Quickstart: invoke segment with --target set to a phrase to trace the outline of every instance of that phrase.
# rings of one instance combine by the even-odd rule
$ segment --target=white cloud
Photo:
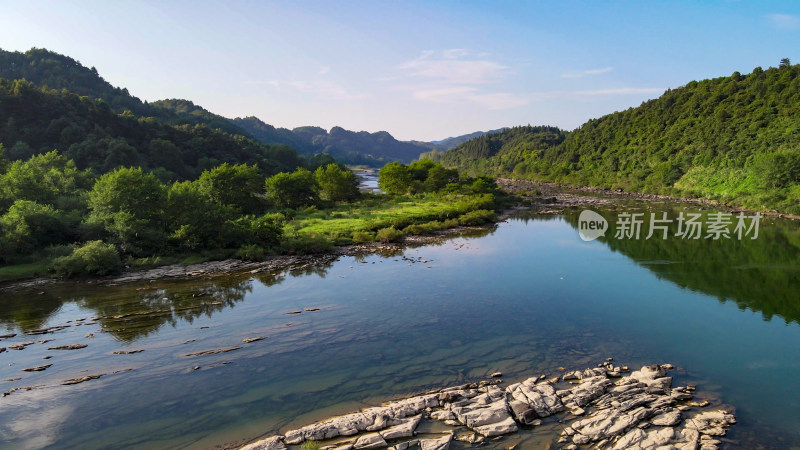
[[[401,65],[400,69],[409,76],[415,78],[440,81],[448,83],[461,84],[481,84],[499,80],[504,77],[508,67],[494,61],[489,60],[485,55],[481,57],[474,56],[466,49],[451,49],[438,52],[427,50],[422,52],[420,56]]]
[[[355,100],[367,98],[368,95],[361,93],[353,93],[343,86],[337,83],[330,81],[304,81],[300,80],[286,81],[270,80],[267,84],[282,92],[296,92],[322,98],[337,100]]]
[[[399,66],[401,77],[390,77],[385,80],[404,79],[407,83],[394,87],[400,90],[409,92],[414,99],[426,102],[462,104],[471,103],[492,110],[502,110],[521,106],[529,103],[529,99],[506,92],[491,92],[487,87],[502,81],[508,74],[510,68],[492,59],[488,53],[475,53],[467,49],[455,48],[438,51],[426,49],[416,58]]]
[[[614,67],[607,67],[603,68],[586,70],[578,72],[574,72],[566,73],[561,75],[562,78],[579,78],[583,77],[587,75],[596,75],[606,73],[612,71]]]
[[[324,75],[330,72],[330,67],[328,66],[324,66],[319,70],[318,75]]]
[[[791,15],[787,14],[770,14],[766,16],[776,28],[783,29],[800,29],[800,16]]]

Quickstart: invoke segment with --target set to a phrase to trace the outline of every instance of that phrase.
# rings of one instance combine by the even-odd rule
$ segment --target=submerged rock
[[[22,369],[22,371],[27,372],[32,372],[43,371],[52,366],[52,364],[45,364],[47,365],[42,365],[29,368]]]
[[[73,350],[80,349],[88,347],[88,345],[86,344],[72,344],[68,345],[52,347],[48,348],[48,350]]]
[[[82,383],[91,380],[98,379],[106,375],[107,374],[97,374],[95,375],[90,375],[76,378],[67,380],[64,382],[60,384],[64,385],[72,385]]]
[[[243,348],[240,346],[235,346],[235,347],[220,349],[216,349],[203,351],[192,353],[186,354],[187,357],[199,356],[215,354],[231,352]]]

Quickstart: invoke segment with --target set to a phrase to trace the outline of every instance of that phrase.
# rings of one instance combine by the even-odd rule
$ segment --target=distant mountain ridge
[[[117,114],[129,112],[135,116],[156,119],[160,122],[174,126],[187,125],[204,125],[211,129],[218,129],[231,135],[239,135],[270,145],[286,145],[305,155],[328,153],[345,163],[379,166],[391,161],[410,162],[432,147],[422,143],[398,141],[386,131],[371,133],[362,131],[356,132],[334,127],[329,131],[313,126],[301,127],[290,130],[272,126],[255,117],[229,119],[211,112],[189,100],[179,99],[166,99],[148,103],[130,94],[127,89],[115,87],[102,78],[95,68],[87,68],[75,59],[44,49],[34,48],[26,52],[11,52],[0,50],[0,77],[9,80],[24,79],[38,86],[58,90],[65,90],[77,95],[102,100]]]
[[[354,132],[337,126],[328,131],[320,127],[310,126],[299,127],[291,130],[272,126],[255,117],[249,117],[232,119],[233,123],[264,143],[288,145],[305,154],[326,153],[345,163],[379,166],[392,161],[408,163],[418,158],[421,154],[430,148],[419,143],[399,141],[386,131],[380,131],[372,133],[364,131]]]
[[[446,151],[470,140],[478,138],[486,135],[500,132],[508,129],[508,127],[504,127],[498,129],[486,131],[479,131],[454,137],[449,137],[441,140],[428,142],[437,150]]]

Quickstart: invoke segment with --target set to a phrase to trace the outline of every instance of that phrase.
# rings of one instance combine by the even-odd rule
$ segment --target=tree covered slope
[[[552,149],[564,141],[566,132],[556,127],[530,125],[503,129],[498,132],[487,134],[465,142],[446,152],[432,151],[424,154],[420,157],[441,162],[445,166],[454,167],[471,174],[489,174],[494,175],[511,173],[517,165],[529,158],[535,156],[548,149]]]
[[[474,166],[488,172],[509,174],[517,177],[676,195],[685,195],[720,200],[758,209],[774,209],[800,214],[800,66],[783,65],[779,68],[757,69],[747,76],[736,72],[730,76],[688,83],[640,106],[591,120],[572,132],[560,144],[529,152],[511,170],[494,156],[475,152],[476,162],[462,157],[472,141],[445,153],[440,159],[445,165],[457,167]]]

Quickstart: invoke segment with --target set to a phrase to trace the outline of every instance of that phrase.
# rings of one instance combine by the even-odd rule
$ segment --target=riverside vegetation
[[[165,184],[153,173],[138,167],[122,167],[96,177],[91,170],[79,170],[74,162],[54,151],[11,163],[4,159],[0,148],[0,260],[0,281],[51,272],[59,276],[106,275],[119,272],[125,267],[145,267],[179,262],[188,263],[233,257],[255,261],[276,254],[303,254],[329,251],[336,245],[375,241],[400,242],[406,234],[424,234],[461,225],[475,225],[493,220],[503,200],[492,179],[484,178],[460,178],[458,172],[424,160],[407,165],[392,162],[379,172],[379,184],[387,194],[360,194],[356,174],[334,163],[319,167],[313,172],[305,168],[267,176],[254,164],[224,164],[202,172],[197,179]]]
[[[661,97],[645,102],[640,106],[590,120],[571,133],[554,127],[516,127],[468,141],[447,152],[430,151],[422,156],[469,173],[495,175],[638,192],[694,197],[721,201],[759,210],[772,209],[796,214],[800,212],[800,65],[791,65],[785,58],[777,68],[762,69],[758,67],[746,75],[736,72],[726,77],[691,82],[679,88],[667,90]]]

